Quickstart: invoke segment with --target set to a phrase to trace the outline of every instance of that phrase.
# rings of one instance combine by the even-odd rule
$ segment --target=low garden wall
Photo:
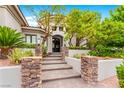
[[[75,49],[77,50],[71,49],[69,49],[68,52],[68,56],[71,57],[72,57],[76,54],[86,54],[91,50],[83,50]]]
[[[83,79],[84,80],[88,82],[95,82],[103,80],[112,76],[116,75],[116,66],[120,65],[123,61],[122,59],[117,59],[113,58],[107,59],[99,57],[88,56],[86,57],[82,57],[81,60],[81,75]]]
[[[73,67],[73,70],[79,73],[81,73],[81,59],[74,58],[70,57],[65,57],[65,62]]]
[[[13,88],[20,88],[21,86],[21,73],[20,69],[21,71],[21,66],[20,65],[18,66],[12,66],[0,67],[0,87],[4,87]]]

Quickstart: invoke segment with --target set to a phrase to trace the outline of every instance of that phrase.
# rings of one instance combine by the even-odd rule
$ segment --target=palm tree
[[[9,27],[4,26],[0,26],[0,42],[1,56],[2,58],[7,56],[7,54],[8,54],[10,49],[21,46],[21,44],[22,46],[24,42],[23,39],[23,35],[22,37],[21,33],[17,32],[16,30],[12,29]]]

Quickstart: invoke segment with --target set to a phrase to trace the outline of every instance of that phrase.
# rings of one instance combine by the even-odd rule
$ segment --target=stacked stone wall
[[[42,60],[41,59],[43,58],[39,57],[24,57],[26,58],[22,58],[21,63],[21,81],[22,79],[21,87],[26,88],[40,88],[42,84],[42,80],[41,75],[42,75],[41,70],[42,72],[41,67],[41,62]]]

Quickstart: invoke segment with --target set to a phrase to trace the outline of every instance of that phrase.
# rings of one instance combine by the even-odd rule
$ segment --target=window
[[[52,31],[56,31],[57,27],[56,26],[52,26]]]
[[[31,43],[36,44],[37,42],[37,36],[35,35],[26,35],[25,40],[27,43]]]
[[[59,31],[63,31],[63,27],[59,27]]]

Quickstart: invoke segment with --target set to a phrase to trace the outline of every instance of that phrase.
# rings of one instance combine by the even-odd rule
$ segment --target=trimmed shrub
[[[23,46],[19,47],[20,48],[35,48],[36,46],[36,44],[28,43],[24,43]]]
[[[98,45],[95,49],[90,51],[88,54],[93,56],[97,56],[108,57],[123,58],[124,58],[124,50],[119,48],[113,47],[105,47],[101,45]]]
[[[124,88],[124,63],[122,64],[121,65],[116,67],[117,76],[119,81],[119,84],[121,88]]]

